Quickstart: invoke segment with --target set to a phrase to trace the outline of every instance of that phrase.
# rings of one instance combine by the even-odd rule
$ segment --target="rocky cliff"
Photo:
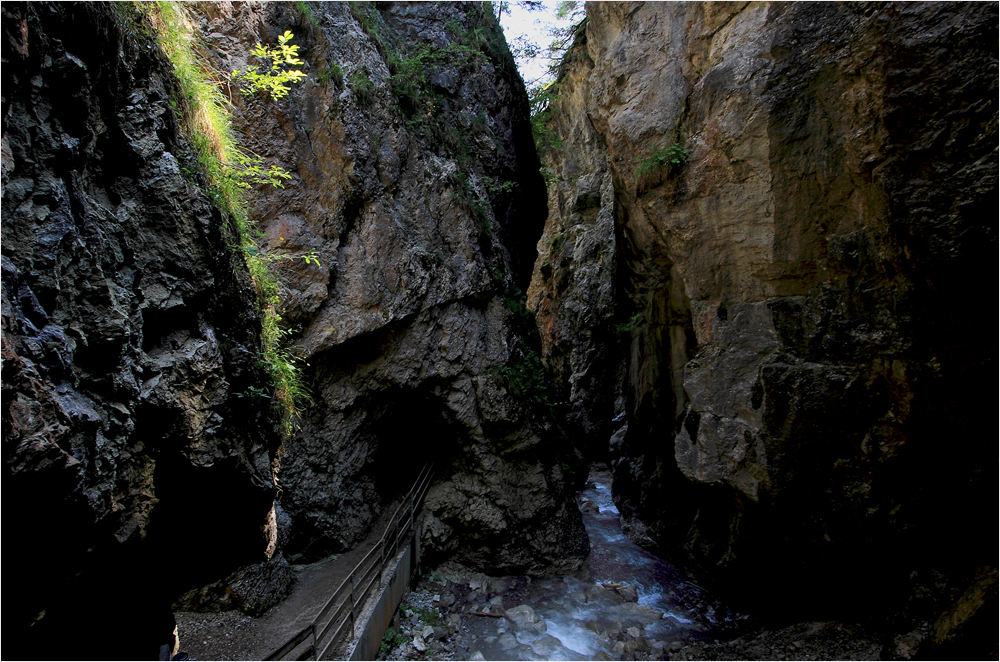
[[[544,374],[537,356],[538,337],[523,302],[545,216],[545,190],[533,144],[523,86],[491,10],[480,4],[206,3],[199,5],[200,28],[222,72],[243,68],[254,42],[272,43],[289,29],[303,49],[307,80],[279,104],[234,94],[238,122],[256,152],[274,157],[294,174],[285,188],[256,196],[254,213],[266,234],[266,252],[286,256],[314,249],[323,266],[281,261],[279,271],[286,321],[296,328],[294,342],[315,401],[304,410],[299,431],[285,445],[279,478],[284,506],[292,520],[290,551],[309,559],[349,548],[365,537],[378,517],[411,483],[424,462],[436,461],[438,478],[427,499],[424,549],[432,556],[450,555],[490,572],[531,572],[579,566],[588,551],[569,473],[580,463],[563,431],[554,423],[544,395]]]
[[[227,221],[210,201],[170,107],[179,95],[169,68],[130,10],[108,4],[22,3],[3,6],[2,280],[4,493],[4,558],[5,656],[33,659],[156,659],[161,644],[173,645],[170,602],[182,591],[223,576],[240,565],[266,561],[275,543],[273,458],[279,441],[268,413],[240,395],[263,382],[258,365],[260,323],[253,288],[242,258],[233,253]]]
[[[631,339],[619,355],[626,364],[627,432],[616,458],[615,495],[630,535],[693,570],[743,608],[791,617],[869,618],[887,632],[885,655],[960,654],[965,644],[995,651],[997,478],[992,412],[997,322],[977,301],[995,295],[997,144],[997,11],[995,5],[714,3],[590,3],[587,23],[564,62],[553,123],[562,145],[545,158],[558,180],[550,194],[550,214],[530,290],[549,364],[571,394],[595,374],[613,375],[615,327]],[[606,396],[596,410],[607,416],[615,410]],[[587,397],[570,403],[582,413]]]

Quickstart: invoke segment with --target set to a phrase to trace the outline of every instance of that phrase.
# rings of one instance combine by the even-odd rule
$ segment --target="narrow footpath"
[[[175,612],[181,650],[195,660],[261,660],[295,634],[311,623],[330,597],[355,567],[379,540],[399,503],[394,503],[386,507],[383,515],[366,540],[352,550],[311,564],[293,566],[295,577],[291,595],[260,617],[250,617],[236,610],[216,613]]]

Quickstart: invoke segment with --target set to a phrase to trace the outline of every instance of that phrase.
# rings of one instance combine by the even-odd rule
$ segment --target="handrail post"
[[[317,647],[316,629],[316,625],[315,621],[311,624],[312,634],[313,661],[319,660],[319,653]]]

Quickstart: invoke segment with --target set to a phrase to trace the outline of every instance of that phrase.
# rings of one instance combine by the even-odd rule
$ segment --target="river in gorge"
[[[462,617],[462,643],[455,658],[497,660],[560,660],[621,659],[633,652],[639,657],[660,658],[686,642],[715,640],[724,632],[732,632],[739,619],[723,605],[687,579],[669,563],[636,545],[623,534],[611,493],[611,473],[606,470],[594,470],[578,498],[592,549],[589,561],[589,578],[558,576],[535,578],[489,578],[481,581],[494,583],[479,590],[494,595],[490,603],[465,607],[466,613],[482,612],[498,605],[507,610],[508,618]],[[510,620],[511,609],[523,605],[531,608],[518,611],[517,622]]]

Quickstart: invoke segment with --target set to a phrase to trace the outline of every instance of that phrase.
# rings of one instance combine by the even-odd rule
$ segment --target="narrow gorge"
[[[993,408],[997,321],[980,303],[996,267],[998,18],[997,3],[590,2],[536,113],[501,28],[505,3],[203,2],[187,3],[4,3],[2,10],[2,421],[5,481],[5,659],[165,659],[202,642],[178,627],[175,613],[271,615],[319,564],[362,551],[429,462],[435,473],[416,520],[423,573],[404,620],[451,602],[451,628],[386,644],[384,654],[412,659],[862,659],[992,659],[997,657],[997,442],[983,412]],[[292,44],[303,76],[274,97],[249,88],[238,72],[265,71],[260,53]],[[544,617],[525,626],[510,608],[523,604]],[[425,636],[448,641],[451,648],[421,649]]]

